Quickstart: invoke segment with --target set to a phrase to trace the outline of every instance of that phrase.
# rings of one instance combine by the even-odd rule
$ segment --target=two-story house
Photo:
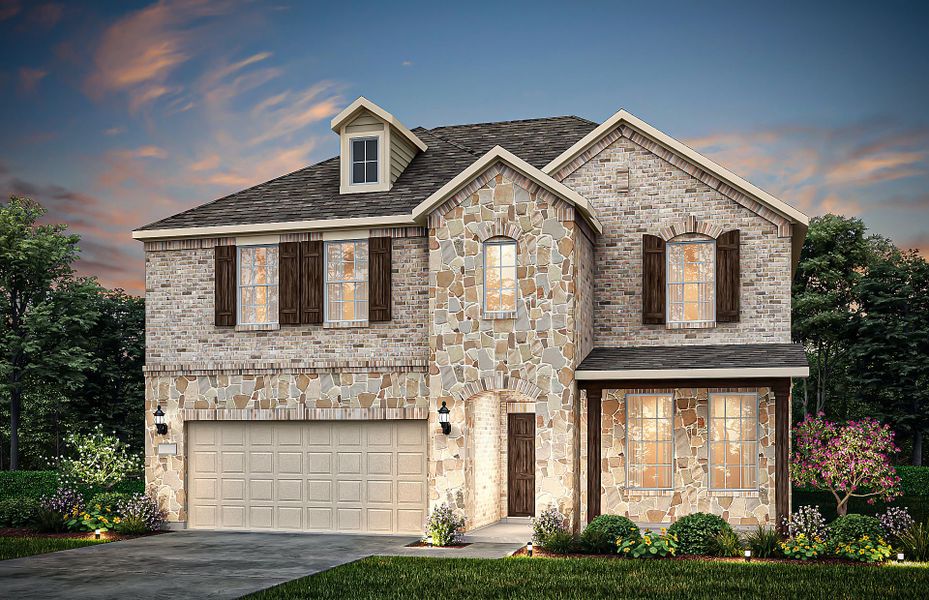
[[[468,530],[556,505],[579,526],[601,513],[623,514],[642,524],[668,523],[695,510],[719,513],[735,525],[770,524],[789,511],[788,451],[791,378],[808,375],[804,352],[790,341],[790,282],[809,221],[805,215],[623,110],[600,124],[572,116],[410,130],[386,110],[360,97],[331,121],[341,143],[338,156],[143,227],[132,234],[146,245],[146,476],[178,525],[201,528],[420,533],[429,509],[446,502],[465,516]]]

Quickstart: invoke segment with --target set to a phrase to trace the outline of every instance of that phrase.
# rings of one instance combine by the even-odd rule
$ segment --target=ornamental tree
[[[889,502],[901,494],[899,487],[900,479],[890,461],[890,456],[899,451],[894,442],[894,433],[888,425],[882,425],[874,418],[867,418],[842,425],[826,420],[821,411],[817,416],[807,415],[804,420],[794,427],[793,455],[790,466],[791,477],[795,483],[831,492],[837,503],[837,515],[846,515],[849,500],[853,497],[867,498],[872,505],[877,498]]]
[[[129,447],[114,435],[105,434],[99,424],[91,434],[72,434],[68,436],[66,443],[70,451],[69,455],[59,459],[58,469],[62,484],[73,487],[90,486],[109,489],[129,476],[138,474],[142,469],[142,456],[130,451]]]

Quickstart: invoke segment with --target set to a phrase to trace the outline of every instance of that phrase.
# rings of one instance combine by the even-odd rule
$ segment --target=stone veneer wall
[[[663,345],[725,343],[773,343],[790,341],[791,240],[788,226],[780,231],[777,223],[762,217],[626,137],[615,136],[615,140],[578,167],[565,168],[555,176],[590,201],[605,229],[596,242],[596,278],[594,282],[594,346]],[[642,254],[642,233],[658,235],[672,227],[678,228],[693,217],[712,231],[741,230],[741,322],[722,324],[706,329],[669,329],[664,325],[643,325],[641,312]]]
[[[775,511],[774,398],[770,388],[715,389],[697,388],[668,390],[611,390],[604,392],[602,404],[601,458],[602,468],[601,491],[601,513],[623,515],[639,523],[669,523],[684,515],[700,511],[719,515],[734,525],[775,524]],[[708,393],[717,392],[757,392],[759,396],[759,434],[758,491],[709,491],[708,448]],[[674,391],[674,451],[673,490],[648,491],[626,489],[625,395],[636,393],[666,393]]]
[[[575,449],[574,372],[577,357],[575,335],[575,298],[574,209],[508,168],[498,166],[488,169],[466,188],[430,216],[430,291],[429,296],[430,332],[430,397],[434,409],[444,400],[449,404],[452,434],[431,438],[429,473],[430,506],[446,502],[466,515],[474,515],[466,490],[467,448],[466,404],[475,393],[504,388],[522,392],[533,400],[537,417],[536,474],[536,511],[554,502],[566,513],[574,513],[577,501],[573,471]],[[485,318],[482,313],[482,241],[504,232],[518,240],[518,297],[516,318],[498,319]]]

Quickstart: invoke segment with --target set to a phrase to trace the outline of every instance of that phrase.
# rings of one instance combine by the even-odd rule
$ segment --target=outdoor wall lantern
[[[445,401],[443,401],[441,406],[438,410],[438,419],[442,429],[443,434],[449,435],[451,430],[451,426],[449,422],[449,416],[450,410],[448,409]]]
[[[162,409],[160,405],[158,405],[154,414],[154,422],[156,426],[157,433],[161,435],[167,434],[168,428],[166,423],[165,414]]]

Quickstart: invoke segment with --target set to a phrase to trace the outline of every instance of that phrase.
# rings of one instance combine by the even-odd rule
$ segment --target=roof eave
[[[132,231],[132,238],[143,241],[156,241],[191,238],[237,236],[242,235],[297,232],[301,231],[388,227],[416,226],[416,222],[406,214],[398,215],[295,221],[233,225],[154,229],[140,229]]]
[[[583,381],[666,379],[704,379],[737,378],[784,377],[798,377],[805,378],[809,376],[809,367],[749,367],[688,369],[645,369],[575,370],[575,380]]]

